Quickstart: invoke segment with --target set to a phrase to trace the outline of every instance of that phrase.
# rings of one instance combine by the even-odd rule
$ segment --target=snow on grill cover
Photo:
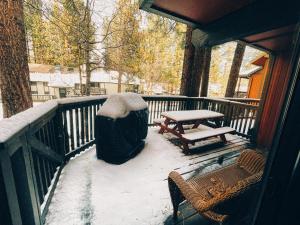
[[[148,108],[147,104],[140,95],[133,93],[124,93],[118,94],[110,95],[98,112],[96,118],[95,124],[96,124],[95,130],[96,142],[97,158],[105,160],[107,162],[115,164],[120,164],[125,162],[140,152],[144,147],[144,139],[146,138],[148,131]]]

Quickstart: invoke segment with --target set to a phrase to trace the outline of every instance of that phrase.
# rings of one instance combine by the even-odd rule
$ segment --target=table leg
[[[166,118],[162,125],[160,127],[159,134],[163,134],[165,130],[165,127],[169,127],[168,126],[170,122],[170,119]]]
[[[219,127],[217,128],[221,127],[221,122],[219,118],[215,118],[214,120],[216,125],[216,127]],[[227,140],[225,134],[221,134],[223,135],[220,135],[221,140],[225,143],[227,142]]]
[[[181,123],[177,123],[178,130],[180,134],[184,134],[183,124]]]
[[[172,129],[173,129],[175,132],[178,127],[177,123]]]
[[[219,118],[215,118],[214,120],[216,127],[219,127],[217,128],[221,127],[221,122]]]
[[[189,153],[189,148],[188,143],[184,142],[186,141],[181,140],[183,148],[183,152],[186,154]]]
[[[198,128],[201,123],[201,120],[197,120],[193,126],[192,129]]]

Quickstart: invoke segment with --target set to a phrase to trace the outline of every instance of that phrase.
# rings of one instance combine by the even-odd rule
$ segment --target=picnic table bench
[[[160,126],[159,133],[169,132],[173,134],[179,138],[183,146],[184,151],[187,152],[189,151],[189,144],[195,144],[195,142],[203,140],[209,138],[219,136],[224,143],[227,141],[225,135],[225,134],[234,132],[235,130],[230,127],[221,127],[221,121],[224,116],[224,114],[208,110],[188,110],[184,111],[172,111],[164,112],[160,115],[164,118],[154,120],[155,123]],[[208,130],[201,130],[197,129],[199,125],[206,122],[208,119],[214,122],[216,127]],[[192,125],[188,133],[185,134],[184,125],[189,124]],[[169,125],[175,125],[172,127]]]

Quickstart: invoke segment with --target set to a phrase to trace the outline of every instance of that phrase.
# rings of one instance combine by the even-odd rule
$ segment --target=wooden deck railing
[[[43,224],[52,197],[62,169],[69,159],[95,143],[94,131],[95,127],[94,121],[97,112],[106,99],[105,95],[104,96],[82,97],[68,99],[52,100],[25,111],[14,116],[0,121],[0,200],[1,204],[0,219],[0,224],[15,225],[27,224],[38,225]],[[185,110],[208,109],[224,113],[223,125],[230,126],[236,129],[239,134],[249,138],[249,130],[254,124],[258,106],[221,99],[199,98],[191,98],[179,96],[143,96],[149,107],[149,125],[153,125],[153,119],[159,117],[161,112],[173,110]]]
[[[260,102],[260,99],[250,98],[224,98],[227,100],[239,102],[247,104],[254,105],[258,106]]]

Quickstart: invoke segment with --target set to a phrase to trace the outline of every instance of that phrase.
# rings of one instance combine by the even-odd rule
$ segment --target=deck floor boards
[[[242,150],[249,148],[247,139],[232,135],[226,135],[228,142],[221,145],[217,137],[194,146],[194,151],[188,155],[183,154],[176,139],[168,134],[160,135],[157,128],[150,128],[146,142],[145,149],[133,159],[121,165],[112,165],[96,159],[95,147],[77,156],[67,164],[63,171],[46,218],[46,225],[54,225],[89,224],[118,225],[122,224],[131,225],[194,225],[198,224],[205,225],[212,224],[199,215],[186,202],[180,206],[180,215],[177,221],[172,220],[172,207],[168,190],[167,177],[169,172],[176,170],[186,178],[199,173],[204,173],[232,163]],[[220,156],[224,157],[223,163],[219,165],[218,160]],[[209,147],[203,145],[209,143]]]

